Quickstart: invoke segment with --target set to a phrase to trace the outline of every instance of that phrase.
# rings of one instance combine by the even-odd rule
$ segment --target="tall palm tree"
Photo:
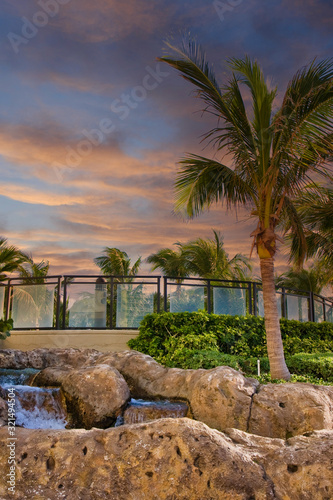
[[[214,235],[214,239],[208,239],[198,238],[183,245],[182,246],[183,253],[188,262],[188,268],[190,273],[202,278],[213,279],[247,280],[251,267],[248,258],[240,254],[236,254],[231,260],[223,247],[223,240],[221,236],[217,231],[213,230]]]
[[[16,247],[12,245],[8,245],[6,238],[0,237],[0,281],[4,281],[8,277],[8,273],[14,272],[18,270],[21,264],[28,261],[28,256],[23,253]]]
[[[108,275],[130,276],[134,276],[138,273],[141,263],[141,257],[138,258],[135,263],[131,267],[131,260],[126,252],[115,248],[106,247],[103,252],[105,254],[101,256],[94,259],[95,264],[102,270],[103,274]]]
[[[326,160],[332,156],[333,118],[333,60],[312,63],[298,72],[288,85],[279,111],[273,114],[273,105],[276,95],[276,89],[269,89],[259,64],[246,56],[242,59],[231,58],[229,63],[232,73],[226,84],[220,87],[212,70],[200,48],[191,40],[188,45],[180,48],[167,44],[172,54],[159,58],[173,67],[197,89],[196,96],[204,101],[204,111],[212,114],[217,120],[216,126],[207,132],[204,138],[217,148],[217,152],[229,153],[233,159],[231,168],[219,160],[191,154],[180,161],[182,166],[176,181],[176,209],[186,209],[190,217],[196,216],[213,203],[226,200],[228,207],[242,205],[248,208],[257,225],[253,233],[253,244],[259,256],[262,281],[268,353],[272,378],[290,379],[290,373],[285,363],[275,291],[274,274],[274,257],[277,251],[278,229],[283,220],[289,220],[291,230],[302,235],[302,225],[292,201],[311,179],[313,174],[328,176]],[[251,92],[251,110],[245,103],[241,89],[244,85]]]
[[[183,250],[183,245],[179,242],[174,244],[177,246],[177,250],[173,250],[169,248],[164,248],[155,253],[148,256],[146,260],[147,263],[153,264],[152,270],[160,269],[166,277],[167,276],[177,278],[177,284],[181,283],[182,278],[189,276],[188,261],[185,256]]]

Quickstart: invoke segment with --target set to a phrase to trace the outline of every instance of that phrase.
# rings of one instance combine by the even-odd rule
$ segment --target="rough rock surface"
[[[256,380],[243,377],[242,374],[228,367],[220,367],[210,370],[186,370],[164,367],[155,362],[151,357],[135,351],[126,351],[114,353],[101,353],[93,350],[71,349],[39,349],[29,352],[24,352],[17,350],[0,350],[0,367],[13,368],[23,368],[27,366],[37,368],[53,366],[52,370],[43,372],[45,378],[49,372],[49,383],[38,382],[42,385],[62,385],[73,409],[79,408],[80,418],[86,428],[91,426],[106,427],[117,415],[116,406],[112,406],[111,390],[105,401],[103,379],[97,389],[89,375],[91,367],[103,364],[118,370],[126,381],[134,398],[163,398],[187,401],[190,406],[190,415],[212,427],[222,431],[229,427],[235,428],[265,436],[283,438],[318,429],[333,429],[333,387],[317,386],[309,384],[287,384],[260,386]],[[83,395],[84,404],[80,409],[78,394]],[[109,412],[103,421],[102,410],[108,412],[109,407],[115,409]],[[83,368],[88,376],[82,378],[80,374]],[[73,368],[78,370],[78,376],[74,375]],[[60,383],[50,383],[51,379]],[[85,392],[84,385],[88,388]]]
[[[89,360],[93,361],[97,357],[101,355],[101,353],[93,349],[77,349],[71,348],[63,349],[57,348],[53,349],[42,348],[29,351],[22,351],[14,349],[4,349],[0,350],[0,368],[7,368],[18,369],[29,368],[42,369],[49,366],[69,365],[77,368]]]
[[[99,429],[60,431],[17,429],[16,455],[17,459],[15,499],[22,500],[27,498],[40,499],[95,500],[99,499],[122,500],[270,500],[327,500],[333,498],[332,464],[333,460],[333,431],[316,431],[310,437],[299,436],[286,441],[250,435],[238,430],[230,429],[227,436],[199,422],[187,419],[163,419],[152,422],[103,430]],[[0,466],[3,471],[7,470],[7,432],[3,427],[0,431]],[[0,481],[0,498],[12,498],[7,491],[6,475],[2,473]]]
[[[1,396],[0,399],[0,427],[7,425],[8,417],[8,409],[6,401]]]
[[[218,430],[223,430],[229,427],[235,427],[246,431],[252,402],[252,397],[255,393],[259,384],[256,380],[246,378],[240,373],[230,367],[220,367],[209,370],[185,370],[174,368],[166,368],[161,366],[149,356],[133,351],[124,351],[116,353],[109,353],[98,358],[98,363],[105,363],[118,369],[128,383],[133,397],[144,398],[163,398],[180,399],[189,401],[190,406],[193,417]]]
[[[74,426],[81,427],[88,429],[92,427],[106,428],[113,424],[117,417],[130,399],[130,394],[129,389],[123,377],[116,369],[104,364],[99,364],[91,367],[88,366],[75,369],[68,367],[53,368],[51,367],[45,369],[38,374],[34,381],[34,385],[39,386],[60,386],[65,397],[67,408]]]
[[[333,386],[315,386],[308,384],[270,384],[260,387],[258,393],[253,396],[253,403],[249,423],[248,432],[270,437],[288,438],[303,433],[321,429],[333,429]]]

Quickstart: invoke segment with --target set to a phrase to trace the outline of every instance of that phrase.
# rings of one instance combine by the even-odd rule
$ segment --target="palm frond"
[[[179,172],[175,183],[176,201],[175,209],[179,211],[185,206],[188,216],[192,217],[198,214],[215,202],[225,199],[228,206],[247,203],[252,201],[255,197],[255,192],[253,188],[231,169],[217,161],[196,155],[192,155],[180,161],[183,166]]]

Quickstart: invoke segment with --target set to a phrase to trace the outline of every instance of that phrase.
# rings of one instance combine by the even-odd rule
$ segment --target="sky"
[[[0,16],[0,61],[1,65],[0,120],[0,234],[23,250],[31,254],[36,262],[48,260],[53,274],[84,273],[99,274],[93,260],[108,246],[126,251],[133,261],[179,241],[183,242],[200,237],[212,237],[212,228],[220,231],[230,257],[239,252],[249,255],[251,244],[250,232],[255,228],[244,212],[235,213],[226,210],[226,206],[214,206],[210,211],[191,221],[186,221],[173,213],[174,203],[173,185],[177,172],[179,159],[188,152],[209,155],[199,137],[215,124],[207,115],[202,116],[200,102],[193,97],[192,87],[171,68],[155,59],[165,53],[165,39],[178,44],[184,34],[195,38],[202,46],[222,85],[228,75],[227,58],[248,56],[259,61],[269,82],[278,88],[277,104],[282,98],[286,86],[296,71],[314,59],[330,58],[333,53],[333,2],[326,0],[225,0],[218,1],[188,0],[43,0],[2,0]],[[285,270],[286,258],[280,251],[276,269]],[[146,263],[141,271],[149,271]]]

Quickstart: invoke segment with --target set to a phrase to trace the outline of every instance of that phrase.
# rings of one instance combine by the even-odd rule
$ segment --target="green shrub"
[[[141,323],[138,337],[130,341],[128,345],[132,348],[150,355],[156,359],[171,355],[170,349],[176,349],[180,338],[189,337],[186,341],[182,340],[183,348],[205,350],[216,350],[226,354],[230,354],[246,358],[258,358],[267,357],[266,336],[263,317],[245,316],[245,317],[209,314],[203,311],[195,312],[150,314],[145,317]],[[314,353],[333,352],[333,323],[314,323],[310,322],[302,323],[297,321],[281,319],[281,332],[286,356],[301,352]],[[199,336],[197,346],[194,336]]]
[[[11,319],[7,319],[9,320],[0,320],[0,339],[3,340],[10,336],[10,331],[13,327],[13,320]]]
[[[333,382],[333,353],[319,353],[313,354],[303,353],[299,353],[292,356],[286,358],[286,362],[289,369],[293,374],[306,375],[314,377],[323,379],[326,381]]]

